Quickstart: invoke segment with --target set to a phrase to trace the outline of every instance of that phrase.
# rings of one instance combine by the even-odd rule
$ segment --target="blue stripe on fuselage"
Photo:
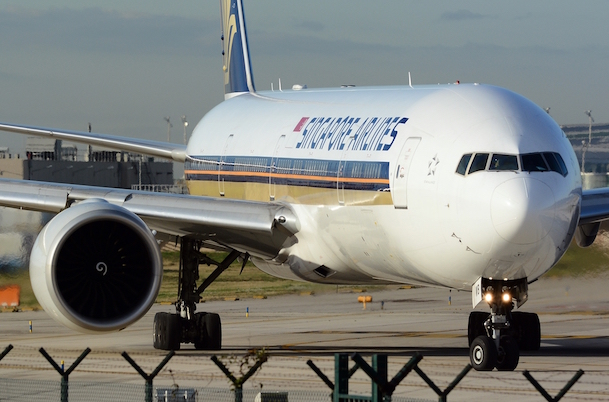
[[[225,182],[245,182],[268,183],[271,175],[273,176],[273,183],[279,185],[304,186],[326,188],[336,188],[338,180],[343,184],[345,189],[353,189],[373,191],[386,190],[389,186],[389,162],[342,161],[330,160],[284,158],[227,156],[222,158],[218,156],[199,156],[185,163],[185,176],[187,180],[195,180],[216,181],[221,174]],[[339,179],[339,169],[341,173]]]

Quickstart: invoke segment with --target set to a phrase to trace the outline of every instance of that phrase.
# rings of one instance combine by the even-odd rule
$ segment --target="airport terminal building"
[[[170,186],[174,185],[173,172],[173,163],[127,152],[122,152],[90,146],[70,144],[65,144],[61,140],[33,137],[28,137],[26,144],[26,152],[25,157],[18,154],[11,154],[9,148],[0,148],[0,177],[40,181],[44,181],[121,188],[149,188],[156,185]]]

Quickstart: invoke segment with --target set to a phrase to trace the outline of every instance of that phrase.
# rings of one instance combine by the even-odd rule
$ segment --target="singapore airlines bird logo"
[[[223,25],[223,51],[224,63],[223,67],[225,80],[225,84],[229,84],[229,76],[231,55],[232,47],[237,28],[235,13],[236,11],[236,3],[232,0],[224,0],[222,3]]]

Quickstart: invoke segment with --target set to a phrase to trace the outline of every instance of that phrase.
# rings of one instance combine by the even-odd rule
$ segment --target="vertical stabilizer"
[[[225,99],[246,92],[255,92],[253,78],[250,61],[242,2],[242,0],[221,0],[222,22],[223,64],[225,87]]]

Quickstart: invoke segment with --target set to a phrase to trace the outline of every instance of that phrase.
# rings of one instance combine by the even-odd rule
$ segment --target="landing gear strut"
[[[515,303],[520,306],[526,301],[528,289],[526,279],[506,281],[485,279],[483,278],[481,284],[481,295],[491,308],[491,314],[477,311],[470,313],[468,328],[468,339],[470,346],[470,361],[475,370],[482,371],[489,371],[495,368],[501,371],[513,371],[518,365],[520,350],[538,350],[540,345],[540,325],[538,315],[531,313],[513,312]]]
[[[237,251],[232,251],[222,262],[217,262],[200,252],[200,243],[195,240],[184,237],[181,241],[178,300],[176,305],[177,314],[163,313],[157,313],[154,318],[153,339],[153,344],[156,349],[167,350],[180,350],[180,343],[193,343],[196,349],[203,350],[221,350],[222,340],[221,320],[218,314],[202,312],[195,313],[196,305],[201,299],[201,293],[242,254]],[[216,269],[197,287],[197,282],[199,278],[199,264],[216,265]]]

